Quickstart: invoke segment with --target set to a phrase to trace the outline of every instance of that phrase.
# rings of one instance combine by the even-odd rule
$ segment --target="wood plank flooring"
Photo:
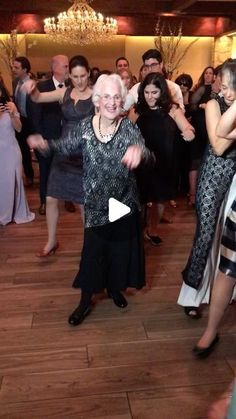
[[[78,209],[74,214],[67,213],[61,202],[58,235],[60,246],[55,255],[41,260],[34,255],[46,241],[46,218],[38,215],[38,184],[27,191],[30,208],[36,212],[36,220],[30,224],[17,225],[13,224],[0,228],[0,419],[93,419],[202,419],[206,418],[209,405],[225,390],[232,379],[236,368],[235,352],[236,342],[235,305],[231,305],[222,325],[222,338],[218,347],[209,359],[200,362],[193,358],[191,351],[206,324],[207,306],[202,319],[196,321],[186,317],[176,302],[181,282],[181,271],[185,264],[192,240],[195,220],[194,211],[189,208],[185,199],[179,199],[177,209],[167,208],[167,216],[173,217],[173,224],[160,224],[160,235],[163,239],[163,244],[156,248],[145,242],[147,276],[147,286],[141,291],[127,290],[126,296],[129,302],[127,309],[121,310],[102,294],[98,296],[96,306],[90,315],[80,327],[72,328],[67,324],[68,316],[79,300],[79,291],[71,288],[71,282],[78,268],[83,238],[83,230]]]

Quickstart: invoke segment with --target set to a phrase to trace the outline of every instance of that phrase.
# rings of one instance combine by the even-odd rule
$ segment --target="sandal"
[[[193,319],[197,319],[201,318],[201,313],[199,307],[190,306],[186,306],[185,308],[184,306],[184,310],[185,314]]]

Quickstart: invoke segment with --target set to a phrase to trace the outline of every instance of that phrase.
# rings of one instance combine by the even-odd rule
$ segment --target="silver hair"
[[[101,95],[101,92],[105,84],[110,81],[114,82],[118,87],[119,88],[122,100],[122,103],[124,103],[126,99],[127,94],[127,90],[123,83],[122,79],[121,78],[118,74],[111,74],[109,75],[103,74],[98,77],[98,78],[93,88],[93,91],[92,100],[96,108],[97,106],[98,108],[98,102]]]

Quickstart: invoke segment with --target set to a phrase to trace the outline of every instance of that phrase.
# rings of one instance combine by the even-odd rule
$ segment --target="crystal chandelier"
[[[101,13],[96,13],[88,4],[86,0],[68,0],[74,4],[65,12],[60,13],[57,18],[46,18],[44,21],[44,30],[54,42],[79,45],[85,45],[95,43],[102,43],[111,40],[117,33],[117,21],[110,17],[104,18]]]

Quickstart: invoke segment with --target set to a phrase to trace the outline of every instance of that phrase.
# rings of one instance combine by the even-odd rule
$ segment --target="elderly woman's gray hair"
[[[104,88],[104,85],[108,82],[114,82],[118,87],[119,88],[122,101],[122,105],[125,102],[127,94],[127,90],[123,83],[122,79],[121,78],[118,74],[114,74],[108,75],[103,74],[98,77],[98,78],[93,88],[93,91],[92,100],[95,106],[98,107],[98,103],[100,96],[101,98],[101,93]]]

